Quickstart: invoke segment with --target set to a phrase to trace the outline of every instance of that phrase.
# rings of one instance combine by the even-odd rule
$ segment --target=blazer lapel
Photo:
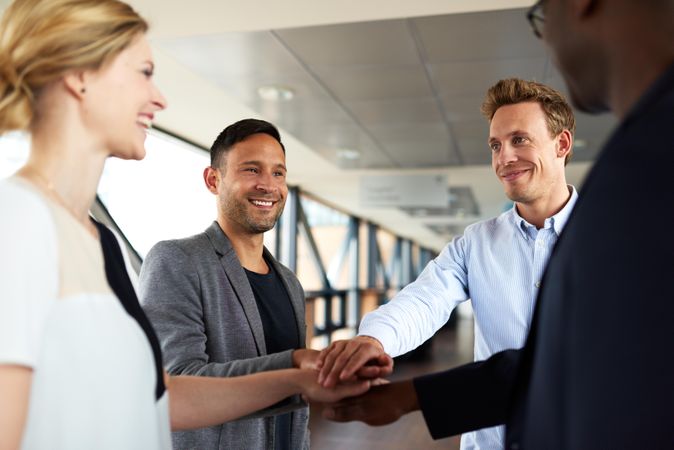
[[[214,248],[220,257],[220,262],[225,273],[242,307],[252,332],[259,356],[267,354],[263,327],[257,306],[249,281],[233,248],[230,241],[215,220],[205,232]]]

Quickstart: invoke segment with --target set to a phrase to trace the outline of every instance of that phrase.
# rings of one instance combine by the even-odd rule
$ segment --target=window
[[[155,243],[161,240],[185,237],[203,231],[216,217],[215,197],[207,191],[202,178],[203,169],[210,164],[208,152],[155,130],[150,130],[145,144],[147,155],[142,161],[126,161],[112,158],[107,161],[99,186],[99,197],[137,252],[143,257]]]
[[[205,229],[216,217],[215,197],[207,191],[202,178],[203,169],[209,165],[209,154],[203,150],[156,130],[150,130],[146,142],[147,157],[141,161],[124,161],[111,157],[106,163],[98,190],[99,197],[129,241],[143,258],[151,247],[159,240],[189,236]],[[0,137],[0,178],[5,178],[13,174],[27,160],[30,142],[29,134],[15,132]]]

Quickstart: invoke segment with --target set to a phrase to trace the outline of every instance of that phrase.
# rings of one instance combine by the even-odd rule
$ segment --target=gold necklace
[[[76,211],[65,201],[55,188],[53,182],[52,182],[38,170],[31,166],[24,166],[18,173],[35,184],[36,180],[39,186],[48,194],[48,196],[63,208],[93,236],[98,237],[98,232],[88,216],[86,220],[83,221],[78,215]]]

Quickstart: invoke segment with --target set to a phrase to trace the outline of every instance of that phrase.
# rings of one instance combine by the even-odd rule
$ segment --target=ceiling
[[[524,16],[530,1],[451,1],[398,2],[371,0],[367,2],[297,0],[282,2],[221,2],[198,0],[187,3],[140,0],[131,2],[152,21],[151,40],[157,53],[191,76],[175,95],[167,91],[169,102],[179,96],[182,105],[169,108],[180,120],[158,118],[160,125],[208,146],[221,129],[231,122],[247,116],[261,117],[279,125],[288,144],[289,182],[336,207],[371,221],[437,250],[468,223],[500,213],[508,202],[490,168],[490,153],[486,145],[488,124],[478,111],[486,89],[500,78],[515,76],[545,82],[565,92],[564,85],[540,41],[533,36]],[[361,177],[376,174],[434,174],[447,173],[450,187],[476,203],[470,207],[424,208],[423,201],[415,207],[428,213],[410,215],[410,208],[367,208],[359,205]],[[596,118],[579,114],[574,164],[567,169],[570,182],[579,185],[613,123],[611,117]],[[206,133],[190,126],[192,119],[203,120],[206,114],[229,115],[231,103],[247,110],[219,121]],[[268,86],[290,90],[294,98],[286,101],[264,100],[257,91]],[[175,69],[159,67],[161,89],[165,78],[178,79]],[[226,96],[228,101],[201,110],[196,106]],[[195,85],[209,90],[200,94]]]
[[[425,0],[421,2],[381,0],[325,0],[259,0],[255,2],[203,0],[180,1],[134,0],[129,2],[151,21],[150,37],[156,59],[156,81],[168,100],[169,108],[158,116],[157,125],[207,147],[225,126],[244,117],[262,117],[280,126],[287,149],[288,181],[333,206],[379,224],[396,233],[437,250],[467,223],[500,213],[506,200],[490,166],[490,154],[486,145],[488,125],[478,112],[485,90],[500,78],[512,76],[538,80],[566,91],[541,42],[533,36],[526,21],[525,10],[533,1],[497,0]],[[438,174],[448,175],[449,187],[475,202],[468,207],[439,209],[439,214],[414,214],[398,208],[364,208],[358,203],[360,179],[363,175]],[[578,186],[614,123],[612,118],[578,115],[575,162],[567,168],[567,179]],[[274,101],[261,99],[257,89],[270,86],[287,89],[294,95],[290,101]]]
[[[491,156],[486,144],[488,126],[478,111],[486,90],[499,78],[514,77],[537,80],[565,90],[540,41],[534,38],[525,20],[523,8],[505,10],[317,26],[265,31],[223,33],[156,39],[156,45],[176,60],[299,139],[330,162],[343,169],[406,169],[490,164]],[[582,145],[577,147],[576,161],[592,161],[611,124],[609,120],[588,122],[590,118],[582,117],[579,135]],[[265,100],[257,91],[264,87],[281,89],[294,95],[291,100]]]

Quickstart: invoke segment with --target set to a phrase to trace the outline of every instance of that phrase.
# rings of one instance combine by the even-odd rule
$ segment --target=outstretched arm
[[[0,409],[0,450],[7,450],[19,448],[27,416],[28,409],[30,388],[32,380],[32,369],[24,366],[2,364],[0,367],[0,403],[2,406]]]
[[[437,439],[495,425],[503,424],[506,420],[521,367],[523,350],[507,350],[494,355],[487,360],[464,365],[450,370],[373,388],[363,396],[346,399],[324,409],[323,416],[329,419],[341,422],[352,421],[360,421],[373,425],[383,425],[396,421],[403,415],[416,410],[421,410],[432,437]]]
[[[334,402],[348,396],[361,395],[369,389],[371,382],[364,380],[344,383],[330,389],[324,388],[317,383],[317,371],[298,369],[284,369],[237,377],[221,378],[186,376],[174,376],[169,379],[169,391],[171,426],[175,430],[180,430],[207,427],[236,419],[267,407],[295,394],[301,394],[311,401],[322,402]]]
[[[468,283],[465,259],[467,237],[458,237],[448,244],[439,256],[428,264],[424,270],[415,281],[407,286],[387,303],[364,317],[359,329],[359,336],[350,340],[335,342],[320,353],[318,365],[321,369],[319,380],[326,386],[332,386],[340,380],[345,380],[354,375],[365,377],[369,375],[379,377],[388,375],[392,369],[392,356],[397,356],[412,350],[434,335],[436,331],[446,323],[455,306],[468,298]]]

